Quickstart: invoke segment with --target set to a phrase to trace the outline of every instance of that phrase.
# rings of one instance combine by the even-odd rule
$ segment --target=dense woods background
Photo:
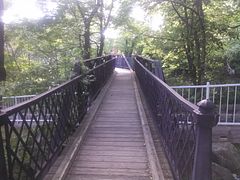
[[[80,60],[103,55],[112,51],[120,51],[129,56],[136,53],[154,59],[161,60],[167,82],[171,85],[204,84],[208,81],[212,83],[239,83],[240,74],[240,0],[142,0],[138,1],[128,0],[52,0],[57,6],[56,10],[50,13],[46,13],[44,17],[36,20],[23,19],[20,21],[5,24],[5,65],[7,72],[7,80],[5,84],[5,96],[12,95],[37,94],[57,85],[65,80],[69,79],[74,62]],[[149,18],[157,15],[162,15],[164,21],[158,29],[154,29],[149,26]],[[132,16],[133,10],[136,6],[140,7],[144,10],[145,16],[145,20],[138,20]],[[110,29],[118,30],[119,35],[114,38],[106,37],[105,30]],[[44,11],[46,11],[46,5],[50,0],[37,0],[37,4]],[[5,9],[10,8],[15,1],[5,0]]]

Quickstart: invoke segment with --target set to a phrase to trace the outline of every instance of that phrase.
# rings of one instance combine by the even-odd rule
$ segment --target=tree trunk
[[[102,56],[103,53],[104,43],[105,38],[104,33],[105,29],[104,24],[104,19],[103,4],[103,0],[101,0],[100,3],[100,10],[99,17],[98,15],[100,25],[99,27],[100,37],[99,48],[97,52],[97,56]]]
[[[99,1],[97,0],[95,5],[90,13],[88,13],[83,9],[79,3],[78,1],[77,5],[78,9],[82,17],[84,25],[83,40],[83,42],[79,44],[82,44],[83,48],[82,58],[85,59],[90,59],[91,55],[91,23],[94,17],[98,11],[99,5]]]
[[[188,67],[189,75],[193,84],[202,84],[203,80],[205,76],[206,52],[206,44],[207,46],[206,37],[206,33],[205,20],[203,6],[203,0],[192,0],[192,4],[191,8],[190,5],[189,1],[185,0],[184,0],[182,4],[177,1],[170,1],[174,10],[178,16],[182,24],[184,30],[182,35],[185,42],[184,45],[185,54],[188,62]]]
[[[91,49],[90,34],[90,24],[88,21],[85,25],[85,28],[83,36],[84,38],[83,54],[83,59],[90,59],[91,55]]]
[[[189,75],[192,82],[195,86],[197,83],[196,66],[194,64],[195,53],[194,52],[194,44],[191,37],[192,37],[193,29],[193,15],[191,12],[189,16],[189,13],[186,7],[184,7],[184,13],[185,17],[184,18],[186,19],[186,23],[185,28],[186,28],[186,32],[185,39],[186,37],[185,53],[187,58],[189,71]],[[186,4],[186,1],[185,2]],[[183,36],[184,38],[184,35]]]
[[[199,41],[200,45],[199,49],[201,56],[201,61],[199,65],[199,71],[198,80],[198,84],[202,84],[203,79],[205,75],[205,71],[206,57],[206,35],[205,20],[203,8],[203,4],[202,0],[196,0],[196,8],[198,13],[199,27]]]
[[[7,80],[6,79],[6,71],[4,67],[4,25],[2,21],[0,21],[0,82],[3,81]],[[2,17],[3,13],[3,0],[0,0],[0,17]]]
[[[101,31],[100,40],[100,44],[98,54],[98,56],[102,56],[103,54],[104,47],[105,43],[105,37],[103,33]]]

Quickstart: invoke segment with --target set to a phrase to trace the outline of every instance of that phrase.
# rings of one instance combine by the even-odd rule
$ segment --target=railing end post
[[[197,104],[199,108],[195,111],[196,117],[196,143],[194,160],[192,180],[212,180],[211,156],[212,154],[212,128],[217,125],[218,121],[218,117],[216,113],[215,112],[215,106],[211,100],[207,99],[201,101]]]
[[[197,116],[197,124],[200,125],[208,125],[210,129],[211,128],[217,125],[218,121],[217,114],[215,113],[215,109],[216,107],[214,103],[209,99],[204,99],[197,103],[198,108],[198,112],[196,112]]]

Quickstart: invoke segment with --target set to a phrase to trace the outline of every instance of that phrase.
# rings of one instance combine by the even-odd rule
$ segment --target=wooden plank
[[[92,138],[141,138],[142,140],[143,136],[142,134],[130,134],[132,135],[126,134],[99,134],[95,133],[95,134],[92,133],[87,135],[89,136],[87,137]]]
[[[103,115],[107,117],[106,115],[117,117],[131,117],[129,118],[133,117],[136,118],[134,117],[139,117],[138,112],[134,111],[119,111],[115,110],[117,111],[102,110],[100,111],[96,114],[100,116]],[[125,114],[122,114],[123,113]]]
[[[84,161],[80,161],[78,162],[74,162],[72,166],[80,168],[98,168],[115,169],[128,169],[143,170],[143,171],[148,169],[148,167],[146,163],[127,162],[94,162]]]
[[[113,134],[111,135],[118,134],[123,134],[127,135],[125,134],[132,135],[141,135],[144,133],[137,131],[133,131],[121,130],[117,129],[119,130],[114,130],[103,128],[100,129],[100,128],[96,129],[90,129],[89,133],[92,134],[92,133],[97,134]]]
[[[117,156],[119,157],[113,156],[101,156],[93,155],[91,156],[76,156],[75,162],[76,161],[89,161],[98,162],[96,161],[105,162],[134,162],[138,163],[136,162],[143,163],[148,163],[148,160],[146,156],[140,157],[131,157]]]
[[[117,104],[121,105],[122,104],[128,105],[131,106],[135,104],[133,102],[135,101],[130,102],[129,99],[118,99],[117,102]],[[102,102],[107,105],[110,104],[116,104],[116,101],[117,100],[110,99],[106,99]]]
[[[141,124],[137,121],[134,122],[133,120],[133,122],[128,120],[122,121],[124,120],[118,121],[120,120],[113,120],[110,119],[106,120],[96,120],[94,123],[94,125],[100,124],[103,125],[107,125],[105,124],[110,125],[136,125],[141,127]]]
[[[78,154],[79,156],[83,155],[84,156],[88,155],[87,156],[97,155],[96,156],[102,155],[100,156],[114,156],[131,157],[140,157],[148,155],[145,153],[147,152],[141,151],[136,151],[138,152],[130,151],[115,151],[117,150],[113,151],[114,150],[109,151],[105,151],[97,150],[99,151],[93,150],[89,150],[90,149],[86,150],[81,150]]]
[[[94,123],[92,127],[93,128],[121,128],[119,129],[131,128],[138,129],[142,127],[138,124],[124,124],[110,123],[112,124],[106,123]]]
[[[102,112],[99,112],[97,115],[97,117],[112,118],[132,118],[130,119],[135,118],[139,119],[137,118],[139,118],[137,113],[133,113],[119,114],[110,113],[104,112],[106,113]]]
[[[121,148],[122,147],[143,147],[146,145],[142,142],[102,142],[92,141],[88,141],[84,144],[88,145],[92,145],[96,146],[100,145],[107,146],[113,146]]]
[[[132,176],[120,175],[122,176],[118,175],[90,175],[82,174],[81,176],[81,180],[148,180],[150,179],[149,176]],[[79,180],[79,176],[77,175],[76,175],[70,174],[72,175],[68,175],[66,179],[69,180]]]
[[[116,122],[114,121],[121,122],[128,122],[141,123],[139,122],[140,120],[141,119],[134,117],[136,118],[121,117],[103,117],[97,116],[97,119],[95,120],[96,122],[99,121],[111,121]]]
[[[88,137],[87,142],[139,142],[144,143],[144,140],[141,136],[140,138],[132,137],[130,138],[129,136],[128,138],[124,137]]]
[[[111,125],[109,126],[114,125],[127,125],[125,126],[133,125],[138,126],[136,127],[141,128],[141,124],[137,121],[133,122],[130,121],[130,122],[126,120],[125,121],[113,120],[109,119],[108,121],[103,120],[99,121],[101,120],[96,120],[92,125],[92,126],[101,125]]]
[[[135,132],[133,131],[139,132],[139,128],[131,127],[121,127],[123,128],[115,127],[91,127],[91,129],[105,131],[121,131],[126,133],[129,132]]]
[[[110,109],[114,109],[114,108],[122,110],[125,109],[135,109],[136,107],[134,101],[134,99],[132,98],[121,99],[117,98],[108,98],[104,100],[100,110],[105,108]]]
[[[76,174],[80,175],[83,174],[87,174],[92,175],[90,174],[105,175],[125,175],[127,174],[129,176],[149,176],[149,171],[147,170],[137,169],[139,170],[131,169],[113,169],[95,168],[80,168],[73,166],[70,171],[69,174]]]
[[[119,147],[111,146],[93,146],[85,145],[80,149],[83,150],[96,150],[96,151],[100,150],[104,151],[102,150],[107,151],[115,151],[119,150]],[[121,150],[122,152],[127,151],[132,151],[138,153],[138,151],[144,151],[145,149],[145,147],[121,147]]]
[[[44,178],[44,180],[52,180],[54,175],[55,174],[47,174]]]

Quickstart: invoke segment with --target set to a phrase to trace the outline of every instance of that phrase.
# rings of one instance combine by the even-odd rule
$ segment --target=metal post
[[[212,150],[212,128],[217,124],[218,120],[217,116],[214,111],[215,107],[215,106],[210,100],[206,99],[201,101],[197,104],[200,108],[195,112],[196,114],[196,143],[194,160],[192,180],[211,180],[212,178],[211,158]]]
[[[209,99],[210,93],[210,82],[207,82],[206,87],[206,99]]]

